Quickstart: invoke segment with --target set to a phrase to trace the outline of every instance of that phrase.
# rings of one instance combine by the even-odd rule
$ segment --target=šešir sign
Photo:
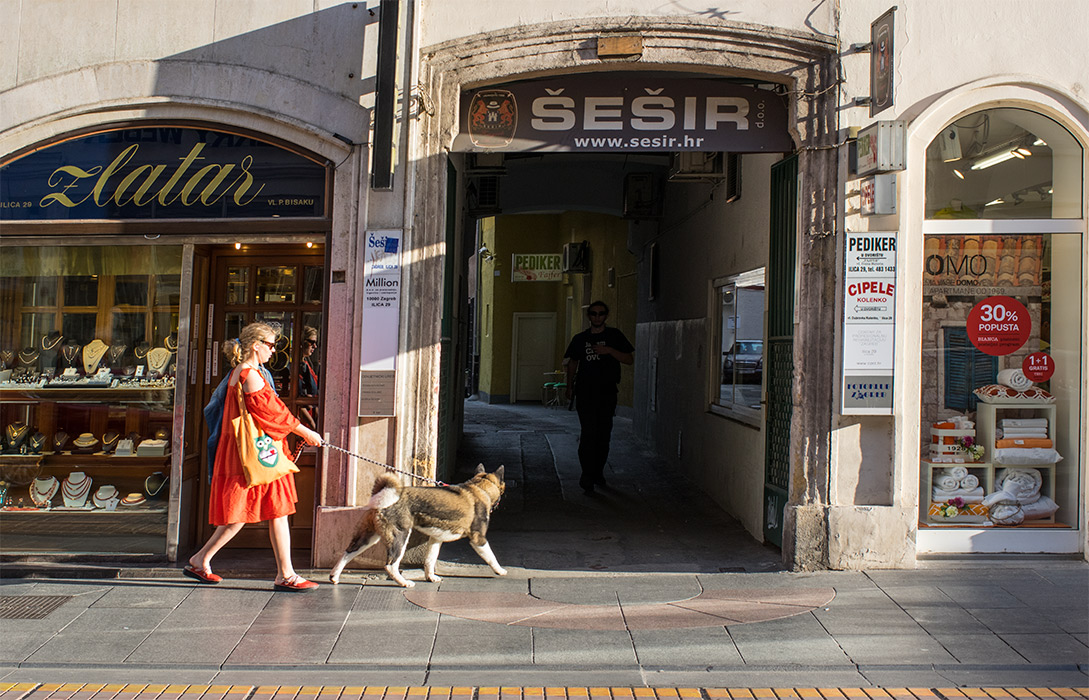
[[[224,218],[245,217],[319,217],[325,215],[325,166],[301,155],[255,138],[203,128],[151,126],[110,130],[58,143],[0,163],[0,220],[147,219]]]
[[[461,94],[460,130],[454,141],[455,151],[523,151],[614,152],[638,151],[785,152],[794,149],[787,130],[786,97],[773,91],[714,78],[692,78],[634,72],[625,73],[565,75],[480,88]]]

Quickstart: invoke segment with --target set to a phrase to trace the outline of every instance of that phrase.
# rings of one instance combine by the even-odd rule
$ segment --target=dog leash
[[[321,445],[348,455],[356,459],[371,463],[382,467],[387,470],[435,484],[438,486],[449,486],[446,483],[438,480],[404,471],[383,463],[358,455],[340,447],[327,442],[323,441]]]

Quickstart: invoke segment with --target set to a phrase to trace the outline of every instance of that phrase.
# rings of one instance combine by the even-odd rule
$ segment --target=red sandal
[[[222,581],[222,577],[215,574],[210,571],[199,569],[191,565],[186,565],[181,572],[186,576],[194,579],[204,584],[216,584]]]
[[[274,589],[278,591],[299,592],[312,590],[318,587],[317,583],[307,580],[296,574],[282,581],[274,582]]]

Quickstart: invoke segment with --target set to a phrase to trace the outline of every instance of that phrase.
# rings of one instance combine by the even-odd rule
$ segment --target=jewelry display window
[[[164,553],[166,546],[177,355],[182,246],[88,246],[12,247],[0,248],[0,306],[13,311],[0,317],[0,513],[0,534],[8,551]]]

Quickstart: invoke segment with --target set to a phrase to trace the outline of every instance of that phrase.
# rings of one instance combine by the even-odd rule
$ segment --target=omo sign
[[[787,131],[786,98],[776,92],[719,78],[688,78],[656,73],[594,74],[558,76],[474,89],[461,94],[459,132],[454,141],[455,151],[669,151],[786,152],[794,148]]]

